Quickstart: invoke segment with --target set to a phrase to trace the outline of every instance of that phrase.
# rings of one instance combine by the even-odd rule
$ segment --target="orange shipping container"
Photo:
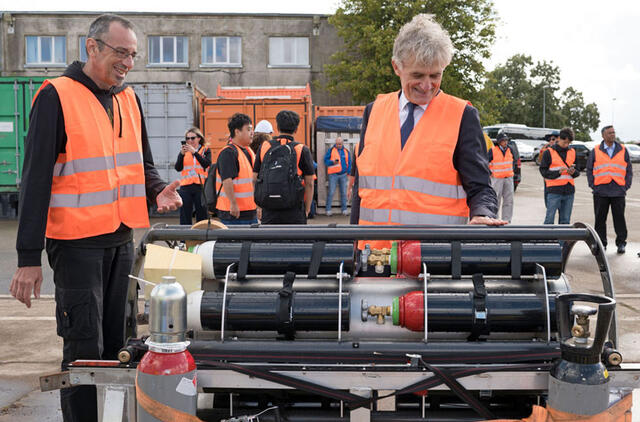
[[[362,117],[365,107],[365,106],[315,106],[315,118],[322,116],[347,116]]]
[[[251,119],[254,126],[261,120],[268,120],[277,133],[275,117],[282,110],[290,110],[296,112],[300,117],[300,124],[294,136],[297,141],[306,145],[311,148],[311,98],[308,84],[305,89],[306,93],[299,98],[283,98],[278,96],[277,88],[268,88],[272,97],[265,98],[261,96],[267,88],[218,88],[218,93],[223,95],[230,96],[229,91],[233,92],[235,98],[207,98],[202,102],[201,123],[201,128],[212,151],[212,157],[217,157],[218,152],[225,146],[229,138],[229,131],[227,126],[228,120],[233,114],[240,112],[248,115]],[[287,91],[293,88],[280,88],[282,96],[289,95]],[[247,98],[236,98],[243,95]]]

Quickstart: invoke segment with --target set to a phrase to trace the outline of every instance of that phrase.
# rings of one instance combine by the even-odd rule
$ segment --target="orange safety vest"
[[[621,143],[621,150],[611,157],[605,152],[601,150],[599,146],[595,148],[595,158],[593,167],[594,185],[608,184],[612,181],[621,186],[625,186],[626,182],[625,182],[627,163],[625,160],[625,147]]]
[[[239,169],[238,176],[233,179],[233,187],[238,207],[240,211],[248,211],[257,209],[254,199],[253,170],[253,163],[255,160],[255,154],[250,148],[246,148],[250,155],[251,160],[248,159],[241,148],[231,142],[224,148],[236,148],[237,152]],[[231,202],[222,188],[222,180],[219,172],[217,170],[216,175],[216,191],[220,192],[217,202],[216,209],[223,211],[230,211]]]
[[[330,174],[340,173],[342,170],[342,165],[338,148],[334,146],[331,151],[330,158],[334,163],[336,159],[338,162],[334,164],[327,168],[327,173]],[[349,157],[349,153],[348,149],[343,146],[343,150],[345,151],[345,162],[348,169]]]
[[[575,161],[576,154],[573,148],[568,149],[566,157],[566,162],[562,160],[562,159],[558,153],[554,148],[548,148],[552,161],[549,170],[556,171],[562,168],[573,165]],[[558,186],[562,186],[568,184],[575,185],[574,178],[567,171],[563,171],[559,177],[555,179],[545,179],[545,184],[547,187]]]
[[[54,166],[46,232],[47,238],[71,240],[115,232],[122,223],[131,228],[149,227],[142,151],[141,116],[134,91],[129,87],[114,95],[113,108],[113,124],[102,105],[91,91],[81,83],[64,76],[45,81],[34,97],[34,101],[40,90],[49,84],[53,85],[58,94],[64,117],[67,140],[64,153],[59,153]]]
[[[181,172],[180,186],[192,184],[203,184],[207,177],[207,171],[201,166],[199,162],[191,152],[185,152],[183,159],[183,169]],[[198,154],[203,155],[206,151],[207,147],[203,146],[198,150]]]
[[[510,148],[507,147],[505,155],[503,154],[501,148],[498,146],[494,146],[492,149],[492,153],[493,157],[491,162],[489,163],[489,167],[491,171],[491,177],[496,178],[506,178],[514,176],[513,165],[513,156]]]
[[[304,179],[302,176],[302,171],[299,166],[302,154],[303,144],[297,143],[294,148],[296,153],[297,163],[297,171],[298,175],[302,178],[302,184],[304,185]],[[268,141],[262,143],[260,150],[261,163],[264,159],[264,157],[273,144]],[[272,139],[279,141],[281,145],[285,145],[290,141],[285,138],[276,138]]]
[[[453,165],[453,155],[458,139],[460,123],[467,102],[441,92],[432,100],[424,114],[413,130],[405,145],[401,149],[398,92],[379,95],[373,105],[365,134],[366,138],[364,149],[356,159],[359,176],[360,216],[359,225],[431,224],[466,224],[469,214],[465,192],[462,186],[460,176]],[[391,246],[390,241],[360,241],[358,247],[362,249],[367,242],[374,250]]]

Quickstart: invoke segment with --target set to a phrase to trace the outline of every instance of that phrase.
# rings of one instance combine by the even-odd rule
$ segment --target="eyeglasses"
[[[189,137],[190,136],[185,136],[185,140],[197,140],[198,138],[197,136]]]
[[[137,60],[138,56],[136,51],[131,53],[124,49],[120,48],[116,48],[108,44],[102,40],[96,38],[95,40],[100,43],[108,47],[112,50],[113,50],[117,57],[124,60],[131,56],[132,60]]]

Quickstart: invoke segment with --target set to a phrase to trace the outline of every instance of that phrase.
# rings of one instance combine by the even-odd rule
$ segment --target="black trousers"
[[[190,184],[179,187],[178,192],[183,202],[183,205],[180,209],[180,225],[191,225],[193,212],[195,207],[196,221],[206,220],[208,217],[207,212],[201,198],[202,192],[201,184]]]
[[[63,350],[62,371],[67,370],[68,364],[76,359],[116,359],[118,351],[125,343],[125,310],[130,271],[133,263],[134,250],[132,242],[116,247],[100,249],[70,247],[63,241],[47,239],[47,248],[48,259],[54,273],[57,330],[57,334],[63,338]],[[62,414],[65,422],[90,421],[98,421],[96,391],[95,386],[78,386],[60,390]]]
[[[307,224],[307,219],[305,213],[304,203],[301,203],[300,206],[295,208],[282,210],[271,210],[263,208],[262,213],[261,224]]]
[[[616,234],[615,242],[617,246],[622,245],[626,245],[627,234],[627,230],[624,212],[625,210],[625,197],[610,197],[595,195],[594,196],[595,229],[605,247],[607,245],[606,222],[610,206],[612,214],[614,227]]]

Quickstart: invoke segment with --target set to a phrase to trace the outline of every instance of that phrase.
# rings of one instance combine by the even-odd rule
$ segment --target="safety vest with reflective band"
[[[405,146],[401,149],[398,92],[378,96],[372,108],[366,131],[364,148],[356,159],[359,176],[360,215],[359,224],[366,225],[423,224],[466,224],[469,214],[465,193],[458,173],[453,164],[453,155],[458,139],[460,123],[467,102],[441,92],[433,99],[406,142]],[[362,249],[367,242],[374,248],[390,247],[391,241],[361,241],[358,247]]]
[[[233,187],[237,204],[240,211],[249,211],[257,209],[254,199],[253,170],[253,163],[255,160],[255,154],[251,149],[247,149],[251,158],[251,162],[247,157],[241,148],[231,142],[224,148],[236,148],[237,152],[239,170],[237,178],[232,179]],[[223,188],[221,190],[222,182],[220,173],[216,171],[216,191],[220,191],[217,201],[216,208],[221,211],[230,211],[231,203]]]
[[[564,162],[558,153],[554,148],[550,147],[548,150],[551,156],[551,164],[548,170],[557,171],[561,169],[574,164],[576,155],[574,148],[569,148],[566,155],[566,159]],[[558,186],[569,184],[575,185],[574,178],[567,171],[563,171],[557,179],[545,179],[545,184],[547,187]]]
[[[342,162],[340,158],[340,154],[338,148],[334,146],[332,149],[330,156],[330,160],[334,162],[337,160],[339,161],[335,164],[334,164],[327,168],[327,174],[334,174],[339,173],[343,171]],[[343,147],[345,158],[345,172],[348,167],[349,159],[349,152],[347,148]]]
[[[45,81],[36,95],[48,84],[53,85],[58,94],[64,117],[67,140],[64,153],[59,154],[54,166],[46,232],[47,238],[60,239],[78,239],[115,232],[122,223],[131,228],[149,227],[142,151],[141,116],[134,92],[130,87],[113,96],[113,125],[103,106],[91,91],[81,83],[64,76]]]
[[[183,169],[181,173],[180,185],[182,186],[192,184],[203,184],[207,176],[206,170],[201,166],[199,162],[191,152],[185,152],[183,159]],[[206,150],[206,146],[202,146],[197,153],[203,156]]]
[[[607,152],[601,150],[599,146],[595,148],[595,158],[593,168],[594,184],[597,185],[607,184],[612,181],[621,186],[625,186],[626,182],[625,179],[626,175],[627,163],[625,160],[625,148],[621,143],[621,150],[610,158]]]
[[[302,178],[302,171],[299,166],[302,154],[303,144],[297,143],[294,148],[296,154],[297,164],[296,169],[297,167],[297,173],[302,179],[302,183],[304,186],[304,178]],[[269,141],[267,141],[262,143],[260,153],[261,163],[264,159],[264,157],[273,144]],[[286,145],[290,140],[286,138],[276,138],[272,139],[279,141],[281,145]]]
[[[506,153],[503,154],[502,149],[498,146],[494,146],[492,149],[492,153],[493,157],[491,162],[489,163],[489,167],[491,171],[491,177],[496,178],[506,178],[514,176],[513,165],[513,156],[510,148],[506,147]]]

